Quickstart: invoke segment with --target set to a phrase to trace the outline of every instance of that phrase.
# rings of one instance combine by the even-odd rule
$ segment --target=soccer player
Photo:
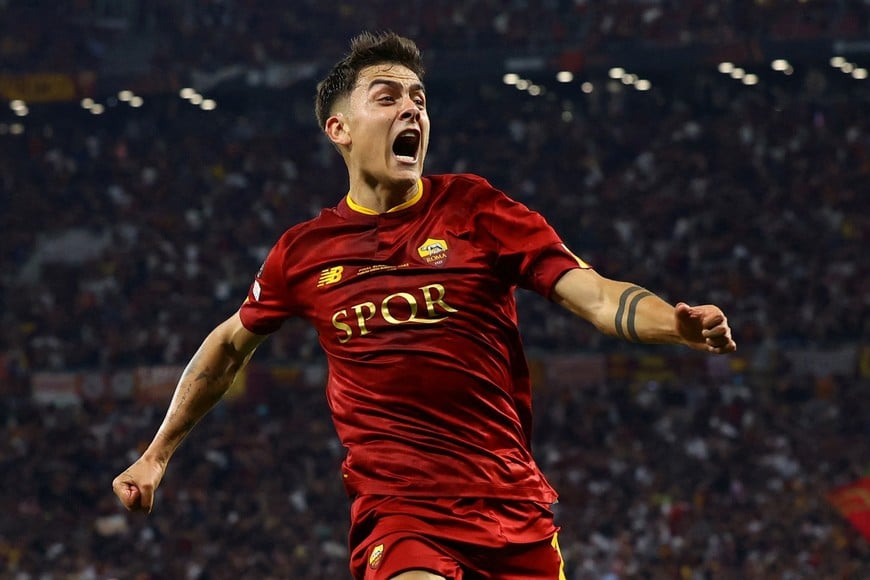
[[[517,203],[475,174],[422,176],[430,129],[421,56],[414,42],[394,34],[363,34],[353,40],[350,51],[317,87],[316,116],[324,132],[342,156],[349,172],[349,191],[337,206],[286,231],[270,252],[237,313],[213,329],[184,370],[160,428],[144,454],[113,481],[113,489],[127,509],[149,511],[170,458],[193,426],[217,403],[260,343],[289,317],[301,316],[315,326],[328,361],[327,399],[338,435],[347,452],[340,472],[351,500],[351,572],[358,579],[564,579],[551,505],[557,498],[530,452],[531,395],[529,373],[520,340],[514,293],[517,286],[532,290],[570,310],[606,334],[635,342],[680,344],[709,353],[731,353],[736,347],[725,316],[716,305],[671,305],[639,286],[605,278],[568,250],[542,216]]]

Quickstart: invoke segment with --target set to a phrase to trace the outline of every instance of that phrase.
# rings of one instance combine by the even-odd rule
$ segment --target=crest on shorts
[[[368,561],[370,568],[376,570],[380,565],[383,559],[384,551],[384,544],[379,544],[373,548]]]
[[[439,266],[444,264],[447,258],[448,246],[446,240],[440,239],[429,238],[417,249],[418,253],[422,259],[431,265]]]

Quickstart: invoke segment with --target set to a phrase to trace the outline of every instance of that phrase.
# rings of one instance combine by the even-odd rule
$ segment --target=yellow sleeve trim
[[[558,532],[555,532],[552,538],[551,545],[554,548],[558,555],[560,562],[559,576],[558,579],[561,580],[567,580],[565,573],[564,567],[564,560],[562,556],[558,541]]]
[[[563,243],[562,246],[576,261],[579,267],[585,269],[592,269],[592,266],[580,258],[575,254]]]
[[[398,211],[405,209],[417,203],[422,198],[423,188],[422,180],[418,178],[416,186],[416,193],[408,200],[396,206],[389,209],[386,213]],[[379,215],[379,212],[361,205],[354,201],[349,192],[346,196],[347,205],[351,209],[359,213],[367,215]]]

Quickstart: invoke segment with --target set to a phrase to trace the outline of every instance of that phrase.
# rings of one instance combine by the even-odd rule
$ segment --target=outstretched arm
[[[113,480],[113,490],[128,510],[150,512],[153,505],[154,493],[161,480],[172,455],[197,422],[221,399],[231,385],[238,371],[244,367],[256,348],[267,337],[254,334],[245,329],[237,312],[213,330],[206,338],[182,373],[164,419],[151,443],[139,459]]]
[[[630,283],[608,279],[589,269],[576,269],[568,271],[556,284],[553,293],[554,301],[591,323],[602,332],[633,342],[683,344],[697,350],[718,354],[734,352],[736,348],[727,319],[721,310],[715,305],[690,306],[680,302],[675,308],[645,289]]]

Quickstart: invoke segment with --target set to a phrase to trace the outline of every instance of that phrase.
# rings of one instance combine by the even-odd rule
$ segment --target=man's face
[[[412,187],[422,175],[424,160],[428,145],[430,124],[426,109],[426,98],[423,86],[417,75],[404,66],[393,64],[382,64],[364,68],[360,72],[355,86],[344,109],[343,119],[347,135],[347,146],[350,172],[358,174],[370,183]]]

